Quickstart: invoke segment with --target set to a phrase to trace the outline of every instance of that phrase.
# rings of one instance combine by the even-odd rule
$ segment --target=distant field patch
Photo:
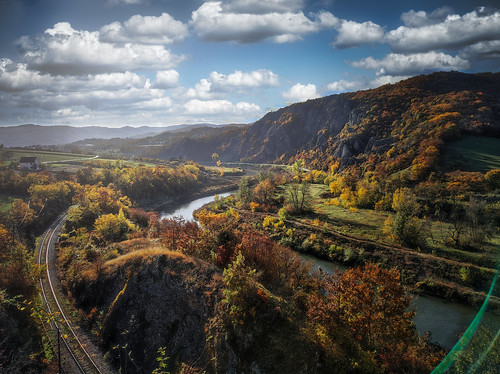
[[[93,167],[99,168],[108,167],[135,167],[139,166],[152,167],[158,166],[158,163],[156,163],[134,160],[120,159],[106,158],[102,158],[100,157],[94,160],[85,161],[85,165],[89,165]]]
[[[9,159],[14,161],[18,161],[22,157],[37,157],[40,162],[52,162],[71,161],[75,161],[87,159],[94,157],[91,155],[77,154],[57,152],[43,151],[20,149],[7,149],[3,151],[9,151]]]
[[[364,209],[350,209],[335,205],[329,205],[325,204],[331,198],[322,198],[320,195],[330,190],[327,186],[319,184],[311,184],[311,194],[314,201],[313,207],[314,211],[328,218],[330,227],[336,231],[359,236],[383,242],[388,241],[386,237],[382,232],[384,222],[390,214],[386,212]]]
[[[218,167],[213,166],[209,166],[205,168],[212,171],[212,172],[219,173],[226,175],[240,175],[244,173],[242,169],[238,167],[228,167],[224,166]]]
[[[70,167],[70,164],[66,163],[52,163],[50,164],[51,168],[65,168]]]
[[[445,149],[443,156],[443,164],[446,169],[457,169],[465,171],[479,171],[484,173],[492,169],[500,169],[500,138],[466,135],[459,140],[448,144]]]

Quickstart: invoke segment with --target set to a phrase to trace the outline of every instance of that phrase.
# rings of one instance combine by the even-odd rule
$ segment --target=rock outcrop
[[[116,368],[127,366],[130,373],[136,373],[135,364],[143,372],[152,372],[157,365],[158,349],[164,346],[166,355],[173,362],[201,368],[207,365],[209,358],[205,356],[206,324],[213,316],[215,305],[220,297],[221,283],[221,276],[216,268],[201,260],[187,257],[181,254],[160,249],[150,249],[130,253],[109,262],[95,279],[86,281],[74,293],[81,307],[89,313],[95,308],[101,311],[100,322],[102,326],[101,331],[104,348],[113,359]]]

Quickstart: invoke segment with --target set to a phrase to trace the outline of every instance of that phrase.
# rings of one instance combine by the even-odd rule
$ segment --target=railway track
[[[55,267],[55,244],[59,235],[59,232],[68,215],[64,214],[59,217],[43,235],[39,248],[37,261],[41,265],[46,264],[46,273],[40,280],[41,297],[47,311],[52,318],[50,320],[50,326],[56,334],[57,341],[61,343],[60,348],[60,361],[61,372],[68,374],[72,373],[85,374],[103,374],[112,372],[105,364],[97,362],[96,355],[89,351],[87,340],[80,334],[78,326],[72,324],[66,314],[58,293],[58,288],[56,284],[57,277]]]

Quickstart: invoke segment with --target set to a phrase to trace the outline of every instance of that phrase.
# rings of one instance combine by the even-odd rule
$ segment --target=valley
[[[57,273],[74,322],[91,337],[116,372],[136,373],[160,371],[159,365],[174,373],[273,372],[432,372],[459,338],[455,335],[436,345],[419,318],[419,300],[434,300],[426,295],[477,309],[488,299],[488,317],[500,312],[500,293],[494,285],[500,257],[500,178],[499,149],[500,123],[498,92],[499,74],[466,74],[451,72],[421,76],[371,90],[319,98],[279,109],[248,125],[187,127],[141,138],[83,140],[72,144],[19,148],[1,147],[0,194],[0,240],[3,250],[0,260],[0,313],[9,317],[9,350],[39,353],[22,356],[29,370],[54,373],[56,346],[47,323],[51,318],[38,297],[38,280],[45,270],[34,262],[44,232],[62,212],[68,213],[57,243]],[[489,344],[488,358],[478,364],[486,371],[498,366],[498,343],[495,339],[495,315],[480,323],[465,353],[452,364],[458,372],[482,355]],[[200,224],[162,213],[199,198],[194,214]],[[37,157],[43,166],[35,172],[17,169],[20,156]],[[345,269],[336,273],[303,261],[305,255]],[[449,309],[435,302],[436,313],[459,314],[462,308],[449,303]],[[21,324],[28,330],[30,346],[14,339]],[[11,354],[0,345],[0,359]],[[465,325],[443,327],[463,332]],[[411,295],[418,295],[414,313]]]

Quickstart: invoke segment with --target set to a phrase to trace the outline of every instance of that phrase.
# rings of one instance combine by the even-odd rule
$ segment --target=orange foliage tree
[[[323,340],[338,344],[338,340],[330,334],[350,333],[364,351],[370,353],[374,359],[382,365],[387,372],[395,373],[406,372],[430,372],[442,357],[442,353],[435,353],[423,339],[418,336],[412,320],[416,312],[408,311],[411,299],[401,282],[399,271],[395,269],[387,270],[370,263],[361,268],[350,269],[341,274],[323,276],[323,293],[310,296],[308,314],[314,323],[319,326],[315,329]],[[330,349],[339,349],[334,344]],[[342,326],[347,326],[348,330],[343,330]]]

